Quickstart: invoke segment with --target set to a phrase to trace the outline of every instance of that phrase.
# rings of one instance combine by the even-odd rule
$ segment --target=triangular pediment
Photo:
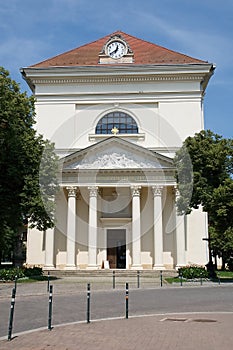
[[[124,170],[131,169],[166,169],[173,169],[173,163],[172,159],[151,151],[133,143],[122,139],[117,136],[112,136],[91,146],[79,151],[73,153],[66,157],[61,159],[61,162],[63,166],[63,170],[74,171],[103,169],[120,169]]]

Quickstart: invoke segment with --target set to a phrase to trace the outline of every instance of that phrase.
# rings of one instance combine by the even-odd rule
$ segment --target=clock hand
[[[118,50],[119,49],[118,44],[117,46],[114,50],[110,52],[110,55],[115,54]]]
[[[116,53],[117,52],[119,48],[117,44],[116,50],[115,48],[114,53]]]
[[[118,45],[117,48],[113,49],[110,53],[110,55],[117,52],[118,48]]]

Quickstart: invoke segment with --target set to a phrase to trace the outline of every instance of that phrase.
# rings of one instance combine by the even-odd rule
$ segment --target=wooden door
[[[117,260],[116,247],[110,247],[108,248],[107,249],[107,259],[109,262],[109,264],[110,268],[114,268],[113,269],[117,267]]]

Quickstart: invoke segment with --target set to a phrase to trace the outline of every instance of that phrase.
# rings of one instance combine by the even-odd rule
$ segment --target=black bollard
[[[13,327],[13,323],[14,311],[15,303],[16,289],[14,288],[13,287],[12,292],[11,306],[9,319],[8,334],[8,340],[11,340]]]
[[[49,305],[48,320],[48,330],[52,330],[52,309],[53,293],[53,287],[54,286],[50,285],[49,292]]]
[[[182,271],[179,276],[180,278],[180,286],[184,285],[183,284],[183,276]]]
[[[137,271],[137,288],[140,288],[140,271]]]
[[[16,293],[17,286],[17,282],[18,276],[16,274],[15,278],[14,283],[15,281],[15,287],[14,285],[15,291]]]
[[[115,289],[115,271],[113,271],[113,289]]]
[[[126,319],[128,319],[128,304],[129,294],[128,283],[126,283],[126,292],[125,299],[126,305],[125,303],[126,309]]]
[[[163,284],[163,280],[162,269],[160,272],[160,285],[162,288]]]
[[[50,273],[48,270],[48,274],[47,285],[47,292],[49,292],[50,288]]]
[[[90,283],[88,283],[87,286],[87,323],[90,323]]]

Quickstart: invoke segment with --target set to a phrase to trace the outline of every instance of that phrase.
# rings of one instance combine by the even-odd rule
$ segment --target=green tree
[[[222,268],[224,268],[226,262],[230,268],[233,269],[233,209],[233,182],[232,178],[227,178],[218,188],[214,189],[213,193],[212,202],[212,209],[210,233],[211,241],[211,247],[216,255],[222,258]]]
[[[0,171],[0,219],[1,223],[0,240],[0,259],[3,251],[9,250],[9,241],[13,241],[18,232],[18,228],[26,221],[30,218],[30,224],[36,226],[38,229],[43,230],[54,225],[54,203],[53,199],[57,189],[56,170],[57,172],[57,158],[54,153],[54,146],[48,140],[44,140],[42,136],[37,134],[34,128],[35,121],[34,98],[28,97],[26,93],[21,93],[19,85],[11,78],[8,71],[0,67]]]
[[[233,148],[233,143],[232,139],[226,139],[217,134],[214,134],[211,130],[195,133],[194,137],[188,137],[184,142],[180,150],[177,151],[174,161],[177,170],[176,177],[180,193],[180,197],[177,202],[178,210],[180,214],[189,214],[193,208],[197,208],[201,205],[204,211],[209,213],[209,225],[211,237],[210,243],[213,250],[223,257],[223,252],[224,240],[231,235],[233,224],[232,220],[233,204],[233,185],[232,174],[233,166],[232,162]],[[231,251],[230,244],[226,244],[224,250],[224,256],[231,256]],[[223,244],[219,244],[221,240]]]

